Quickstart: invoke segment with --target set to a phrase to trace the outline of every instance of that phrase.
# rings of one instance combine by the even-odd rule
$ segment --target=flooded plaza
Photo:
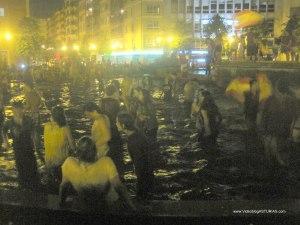
[[[197,141],[197,130],[186,111],[186,107],[182,100],[182,91],[174,100],[166,102],[164,98],[163,87],[163,81],[154,79],[151,94],[153,98],[158,122],[158,132],[157,137],[159,148],[159,154],[156,159],[154,172],[155,176],[155,184],[152,200],[251,200],[281,198],[295,198],[299,197],[297,190],[299,186],[299,176],[296,170],[300,168],[292,165],[290,170],[279,169],[271,172],[266,165],[262,147],[258,145],[252,146],[247,141],[247,132],[243,111],[243,106],[230,97],[225,95],[224,90],[208,79],[200,79],[199,82],[202,87],[210,91],[215,100],[223,119],[219,135],[217,139],[217,150],[210,151],[203,149]],[[70,83],[50,83],[40,82],[35,86],[45,100],[45,104],[40,112],[43,124],[50,119],[49,109],[57,105],[62,106],[65,110],[69,125],[75,141],[84,135],[90,135],[91,122],[84,117],[83,106],[87,101],[92,101],[98,104],[103,96],[103,87],[97,79],[86,84],[80,83],[75,85]],[[17,177],[15,166],[13,149],[0,152],[0,190],[13,190],[18,188]],[[130,195],[135,196],[136,191],[135,187],[136,179],[132,163],[127,151],[125,149],[123,158],[125,165],[124,182],[129,191]],[[22,83],[13,79],[11,85],[11,98],[23,98],[20,96]],[[45,168],[40,160],[38,163],[43,185],[45,186]],[[10,108],[6,107],[6,117],[11,117]],[[108,84],[110,80],[104,80],[104,87]],[[183,90],[184,83],[183,81],[179,90]]]

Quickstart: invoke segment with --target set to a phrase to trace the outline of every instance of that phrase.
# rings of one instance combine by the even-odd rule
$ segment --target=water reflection
[[[158,132],[158,139],[163,163],[159,167],[155,172],[157,186],[154,197],[158,199],[186,200],[195,199],[223,199],[252,198],[256,196],[250,194],[255,190],[268,191],[261,188],[263,182],[261,178],[261,168],[256,168],[249,170],[245,174],[245,161],[241,160],[245,150],[243,141],[244,137],[245,127],[242,108],[231,99],[224,97],[223,93],[216,87],[208,83],[203,83],[211,92],[214,96],[224,118],[224,124],[221,130],[218,140],[218,144],[221,154],[213,165],[208,159],[205,153],[197,143],[196,138],[195,130],[188,125],[190,121],[186,117],[184,106],[179,102],[166,104],[163,100],[163,93],[160,87],[156,87],[153,92],[159,125]],[[43,124],[49,119],[49,109],[58,104],[62,105],[65,109],[74,138],[78,140],[81,136],[89,134],[91,123],[83,115],[82,107],[86,101],[93,101],[98,103],[103,95],[103,89],[97,79],[87,84],[78,84],[75,86],[68,83],[57,84],[53,85],[41,84],[38,88],[45,100],[45,107],[41,112]],[[13,151],[0,152],[0,188],[7,189],[17,188],[16,175],[16,171],[14,168],[14,162]],[[126,151],[124,154],[126,184],[133,194],[134,192],[136,177],[133,171],[133,167],[130,157]],[[23,98],[19,95],[21,88],[20,84],[14,81],[11,83],[12,91],[12,96],[16,98]],[[5,113],[9,118],[11,115],[11,111],[7,106]],[[278,191],[277,196],[286,196],[286,193]]]

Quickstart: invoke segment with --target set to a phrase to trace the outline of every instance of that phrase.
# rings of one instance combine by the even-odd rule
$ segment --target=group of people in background
[[[230,37],[229,40],[225,40],[221,37],[217,38],[213,41],[209,39],[207,44],[208,46],[209,60],[206,61],[210,62],[217,63],[221,61],[222,55],[226,55],[229,60],[233,60],[243,61],[245,60],[256,61],[260,60],[265,61],[288,61],[299,62],[299,51],[297,48],[296,37],[294,34],[290,34],[286,32],[279,38],[258,38],[256,34],[249,30],[245,35],[237,36]]]

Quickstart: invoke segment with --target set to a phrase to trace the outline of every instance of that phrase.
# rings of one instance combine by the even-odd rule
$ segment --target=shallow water
[[[245,135],[245,126],[243,118],[242,107],[233,100],[224,96],[223,91],[207,81],[203,81],[203,85],[213,94],[223,116],[223,125],[217,141],[220,153],[213,165],[209,159],[208,154],[197,144],[195,135],[196,131],[193,126],[189,126],[190,120],[185,116],[183,104],[179,102],[166,104],[161,97],[162,95],[159,82],[152,93],[154,98],[157,111],[157,117],[159,122],[158,139],[161,155],[159,165],[155,172],[156,184],[154,199],[185,200],[251,199],[270,198],[290,198],[296,196],[297,180],[284,175],[276,179],[270,179],[269,175],[265,173],[264,161],[261,152],[250,156],[246,153],[244,141]],[[41,110],[42,122],[46,122],[49,118],[49,109],[58,104],[62,105],[65,109],[74,138],[78,140],[82,135],[88,135],[91,127],[91,122],[83,117],[82,107],[85,102],[92,101],[98,103],[103,95],[97,80],[87,85],[80,85],[74,86],[69,83],[47,85],[39,83],[38,88],[45,100],[45,107]],[[14,167],[14,159],[12,150],[0,153],[0,189],[12,189],[17,187],[16,174]],[[133,196],[135,192],[135,183],[136,179],[130,159],[126,151],[123,159],[126,164],[125,183]],[[15,81],[11,83],[12,97],[20,97],[21,84]],[[39,161],[41,173],[43,173],[43,167]],[[9,106],[5,112],[10,116]]]

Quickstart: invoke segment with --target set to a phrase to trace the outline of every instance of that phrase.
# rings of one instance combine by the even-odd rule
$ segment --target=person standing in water
[[[107,115],[109,119],[110,123],[111,139],[109,142],[109,149],[108,156],[111,157],[115,164],[118,170],[121,179],[122,181],[123,175],[124,166],[123,159],[123,145],[121,136],[117,128],[116,123],[116,119],[118,114],[120,110],[120,105],[119,98],[115,98],[117,90],[113,85],[109,85],[105,90],[105,94],[104,98],[101,99],[101,109],[105,115]]]
[[[118,130],[124,132],[127,137],[126,142],[127,140],[127,149],[133,162],[134,166],[135,173],[137,177],[137,196],[142,199],[149,199],[149,193],[153,188],[154,180],[154,176],[150,152],[149,145],[145,137],[142,133],[138,131],[134,124],[134,120],[129,114],[125,113],[120,113],[117,118],[117,124]]]
[[[5,135],[4,142],[5,149],[8,149],[9,146],[8,141],[8,135],[14,140],[12,145],[14,152],[16,167],[18,174],[18,181],[21,188],[36,190],[39,188],[40,183],[40,179],[37,168],[37,163],[36,158],[34,152],[33,138],[33,133],[34,127],[31,118],[27,117],[24,113],[24,108],[22,102],[15,102],[12,104],[13,118],[7,121],[4,126],[4,131]],[[44,161],[42,157],[41,152],[37,152],[41,160]]]
[[[41,148],[41,139],[40,135],[41,131],[40,117],[39,113],[39,109],[41,105],[42,101],[41,97],[38,92],[34,89],[33,83],[30,79],[26,79],[24,83],[24,89],[25,101],[26,105],[25,106],[25,110],[29,112],[29,114],[32,119],[34,127],[33,134],[34,147],[37,149]]]
[[[96,146],[97,152],[97,157],[100,158],[107,155],[107,154],[109,150],[109,142],[111,139],[111,131],[109,117],[103,113],[100,109],[96,104],[92,102],[88,102],[84,107],[84,112],[85,116],[93,121],[93,123],[91,131],[92,140],[93,140]]]
[[[125,210],[120,207],[124,202],[127,209],[135,210],[135,207],[129,197],[126,187],[121,182],[116,168],[110,157],[104,156],[97,160],[97,153],[95,145],[93,141],[90,137],[85,136],[79,140],[77,148],[77,157],[68,157],[62,165],[62,181],[60,185],[59,195],[60,197],[60,205],[64,206],[68,195],[68,191],[72,186],[78,194],[80,207],[89,212],[99,212],[102,208],[106,213],[106,210]]]
[[[198,134],[198,140],[202,147],[205,149],[211,150],[211,148],[216,149],[216,140],[219,133],[219,128],[222,121],[222,117],[217,106],[214,101],[210,93],[206,90],[201,90],[195,100],[192,106],[192,116],[196,117],[197,122]]]
[[[69,155],[69,150],[75,150],[74,141],[72,135],[65,116],[64,110],[61,106],[57,106],[52,109],[51,115],[51,121],[46,123],[44,127],[44,134],[45,156],[45,161],[46,167],[48,174],[48,181],[50,189],[54,188],[55,189],[57,188],[58,193],[58,187],[61,181],[61,166],[65,160]]]
[[[250,89],[249,91],[244,93],[245,99],[244,106],[244,110],[245,118],[247,126],[249,132],[254,133],[256,133],[257,120],[257,116],[259,107],[259,88],[258,83],[256,79],[252,79],[250,82]]]

